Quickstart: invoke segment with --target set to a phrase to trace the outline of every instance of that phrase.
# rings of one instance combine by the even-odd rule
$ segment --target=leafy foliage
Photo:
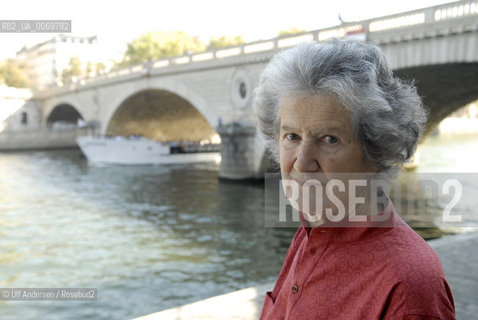
[[[12,87],[25,88],[30,86],[30,82],[26,75],[23,71],[18,65],[14,59],[8,59],[0,63],[0,82],[4,83],[8,86]]]
[[[214,49],[241,44],[245,42],[244,41],[243,37],[239,35],[234,37],[230,36],[214,37],[211,38],[208,47],[209,50]]]
[[[97,62],[95,66],[95,70],[96,74],[100,74],[104,73],[107,69],[107,66],[102,62]]]
[[[292,35],[303,32],[307,31],[303,29],[299,29],[294,27],[292,28],[287,30],[283,30],[279,31],[279,36],[283,36]]]
[[[81,60],[77,57],[73,57],[69,59],[68,68],[64,69],[62,73],[62,80],[63,84],[72,83],[70,82],[75,82],[82,73],[82,65]]]
[[[119,65],[130,65],[146,61],[152,59],[156,59],[180,55],[189,52],[198,52],[206,50],[206,46],[197,39],[192,37],[181,31],[158,31],[147,33],[127,44],[127,48],[123,60]]]

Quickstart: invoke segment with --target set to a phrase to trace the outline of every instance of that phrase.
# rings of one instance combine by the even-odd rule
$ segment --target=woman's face
[[[326,174],[333,173],[376,172],[374,168],[367,164],[364,158],[361,146],[354,134],[348,111],[331,96],[323,95],[290,96],[282,101],[280,112],[280,135],[279,139],[280,149],[280,164],[283,177],[289,175],[297,173],[321,173]]]
[[[280,162],[282,177],[282,183],[286,197],[290,200],[293,207],[306,215],[306,219],[315,226],[325,219],[322,214],[327,207],[331,212],[345,215],[345,211],[350,212],[360,212],[358,205],[350,196],[351,182],[366,178],[363,173],[369,173],[377,171],[373,167],[369,166],[364,159],[362,148],[355,136],[352,128],[348,111],[334,99],[325,95],[318,96],[310,95],[306,96],[292,96],[282,101],[280,115],[281,121],[279,142],[280,146]],[[341,182],[343,189],[339,189],[334,199],[327,191],[330,182]],[[367,196],[367,188],[359,188],[357,192],[354,188],[354,195]],[[343,206],[337,206],[337,199]],[[289,184],[294,181],[294,185]]]

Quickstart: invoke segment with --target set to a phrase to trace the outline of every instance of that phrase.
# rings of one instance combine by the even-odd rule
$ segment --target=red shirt
[[[342,227],[334,228],[327,224],[312,228],[301,226],[294,237],[272,292],[267,292],[260,319],[264,320],[287,319],[325,319],[329,320],[370,319],[420,319],[424,320],[455,319],[454,302],[439,258],[433,249],[400,218],[395,214],[391,200],[386,211],[390,213],[390,219],[379,225],[368,221],[355,227]]]

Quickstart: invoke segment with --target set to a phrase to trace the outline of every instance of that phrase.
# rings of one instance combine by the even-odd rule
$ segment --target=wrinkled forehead
[[[316,125],[321,126],[326,125],[330,127],[336,127],[341,128],[346,127],[350,127],[350,115],[348,110],[331,95],[301,94],[295,94],[284,97],[281,101],[280,106],[280,122],[281,126],[299,126],[303,125],[312,126]]]

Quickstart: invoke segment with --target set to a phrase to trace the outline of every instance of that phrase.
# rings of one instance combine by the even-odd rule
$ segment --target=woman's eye
[[[325,141],[329,144],[334,144],[338,142],[338,139],[337,138],[333,136],[328,135],[326,136],[325,137]]]
[[[300,136],[299,138],[299,135],[292,133],[288,134],[287,133],[286,137],[288,140],[293,141],[299,140]]]

